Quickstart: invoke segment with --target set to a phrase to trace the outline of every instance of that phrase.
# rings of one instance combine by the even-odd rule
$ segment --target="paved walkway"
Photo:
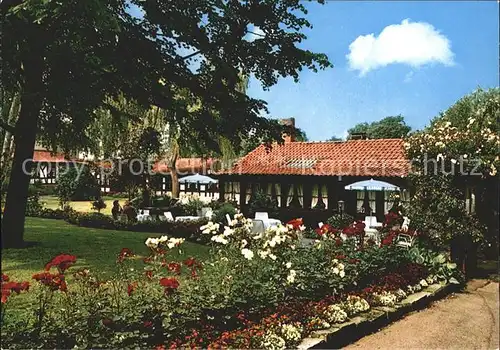
[[[485,280],[472,280],[468,284],[465,292],[451,295],[445,299],[436,302],[424,310],[410,314],[401,320],[371,335],[365,337],[345,349],[463,349],[499,349],[499,284]]]

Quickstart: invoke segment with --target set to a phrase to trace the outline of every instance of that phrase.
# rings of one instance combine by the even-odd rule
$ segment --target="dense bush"
[[[97,210],[99,213],[103,208],[104,210],[107,206],[103,199],[101,198],[99,198],[92,202],[92,208],[93,210]]]
[[[227,224],[226,215],[226,214],[230,216],[232,218],[236,213],[236,208],[230,203],[222,203],[222,204],[216,207],[217,208],[213,210],[214,215],[211,220],[218,223]]]
[[[260,190],[254,193],[251,198],[248,205],[248,216],[253,218],[256,212],[268,212],[269,217],[278,217],[279,213],[277,201],[272,199],[268,194],[264,192]]]
[[[89,167],[85,166],[79,176],[77,169],[73,167],[69,169],[63,174],[59,176],[56,188],[56,192],[62,206],[69,201],[75,201],[92,200],[98,198],[100,190],[95,177],[91,173]]]
[[[152,200],[152,206],[154,207],[163,208],[167,208],[173,206],[176,202],[176,200],[171,197],[167,195],[163,195],[165,196],[161,196],[153,197]]]
[[[329,218],[328,219],[326,223],[335,228],[342,229],[350,225],[355,221],[353,216],[349,215],[350,214],[343,213],[342,215],[338,214],[335,214]]]
[[[28,191],[28,196],[26,210],[25,212],[27,216],[36,216],[38,212],[40,212],[41,211],[43,207],[43,203],[40,202],[40,198],[39,193],[37,188],[32,185],[30,185]]]

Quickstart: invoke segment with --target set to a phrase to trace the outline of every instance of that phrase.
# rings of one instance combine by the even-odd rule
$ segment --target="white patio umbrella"
[[[194,175],[187,176],[180,179],[179,178],[179,183],[197,183],[201,184],[218,183],[218,180],[210,178],[210,177],[203,175],[198,174],[194,174]]]
[[[346,190],[356,190],[360,191],[364,190],[371,191],[399,191],[400,189],[399,187],[394,185],[387,182],[371,179],[369,180],[359,181],[346,186],[345,187]]]

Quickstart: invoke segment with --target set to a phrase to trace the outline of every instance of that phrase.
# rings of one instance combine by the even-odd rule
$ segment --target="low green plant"
[[[97,210],[99,214],[101,210],[106,208],[107,206],[103,199],[102,198],[98,198],[98,199],[92,202],[92,210]]]
[[[350,225],[355,221],[353,216],[349,215],[350,214],[343,213],[342,215],[340,214],[335,214],[329,218],[328,219],[326,223],[330,225],[332,227],[338,229],[342,229]]]
[[[43,208],[43,202],[40,201],[40,196],[38,190],[35,186],[31,185],[30,184],[28,191],[28,199],[27,201],[26,212],[25,212],[27,216],[37,216],[37,215]]]
[[[98,198],[100,190],[95,177],[91,173],[88,167],[83,168],[79,175],[76,168],[72,167],[59,177],[56,187],[56,192],[62,208],[70,201],[91,200]]]
[[[248,216],[253,218],[256,212],[263,211],[268,212],[269,217],[275,217],[279,216],[279,211],[277,201],[272,199],[269,195],[261,190],[257,190],[252,196],[249,202],[248,207]]]
[[[221,223],[227,225],[226,215],[229,215],[232,219],[236,213],[236,208],[230,203],[225,202],[227,203],[222,203],[222,205],[218,206],[218,208],[214,210],[214,216],[212,217],[212,221],[219,223]]]

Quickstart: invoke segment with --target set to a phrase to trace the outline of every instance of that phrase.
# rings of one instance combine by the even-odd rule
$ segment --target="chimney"
[[[359,132],[361,133],[352,133],[349,138],[351,140],[367,140],[368,138],[367,133],[363,132]]]
[[[283,125],[291,127],[294,129],[295,129],[295,119],[296,118],[293,117],[289,118],[281,119],[280,122]],[[284,142],[287,143],[293,142],[295,141],[295,137],[293,129],[291,133],[284,133],[283,136]]]

